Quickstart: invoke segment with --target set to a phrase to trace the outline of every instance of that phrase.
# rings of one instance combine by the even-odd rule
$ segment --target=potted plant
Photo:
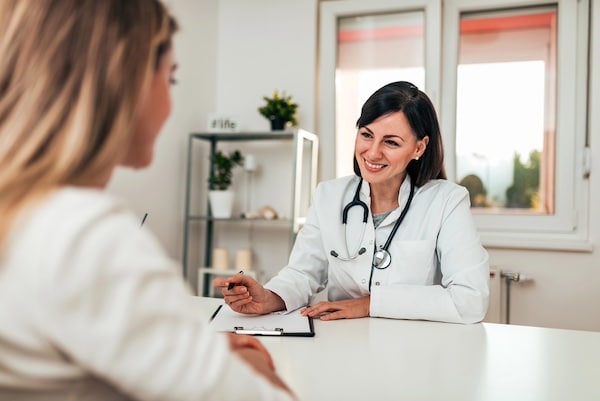
[[[288,122],[293,126],[297,126],[296,112],[299,105],[292,101],[292,95],[286,95],[284,91],[280,94],[276,89],[271,97],[264,96],[263,98],[266,103],[264,106],[258,108],[259,113],[270,121],[272,130],[282,130]]]
[[[233,198],[234,194],[230,189],[232,182],[232,172],[234,167],[243,165],[244,159],[239,150],[236,150],[228,154],[228,155],[219,150],[214,153],[211,157],[211,162],[212,166],[211,173],[209,177],[209,199],[212,217],[221,218],[230,218],[232,213]]]

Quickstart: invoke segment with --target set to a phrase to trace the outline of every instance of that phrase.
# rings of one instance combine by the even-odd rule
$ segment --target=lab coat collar
[[[408,199],[410,193],[411,177],[407,174],[400,188],[398,196],[398,202],[401,209]],[[370,186],[367,181],[363,181],[363,184],[360,192],[363,197],[370,199]],[[357,176],[354,181],[357,186],[361,178]],[[415,188],[415,193],[417,192],[417,188]],[[356,185],[354,188],[356,189]]]
[[[407,174],[400,188],[398,196],[398,203],[399,207],[390,213],[382,223],[382,225],[386,224],[392,219],[391,221],[395,221],[399,216],[401,212],[408,200],[410,194],[411,182],[411,178],[409,174]],[[370,202],[370,186],[367,181],[363,181],[360,192],[362,199],[366,199],[369,210],[371,213]],[[359,181],[361,178],[356,176],[356,184],[357,186]],[[417,193],[419,188],[415,188],[415,196]],[[413,203],[415,202],[415,198],[413,198]]]

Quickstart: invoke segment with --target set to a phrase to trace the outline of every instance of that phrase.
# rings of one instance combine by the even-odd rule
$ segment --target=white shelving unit
[[[307,217],[301,215],[301,198],[305,195],[310,199],[317,183],[318,138],[315,134],[302,129],[294,129],[287,131],[252,132],[220,133],[193,133],[189,135],[185,207],[183,253],[183,276],[194,285],[199,285],[196,289],[199,295],[208,296],[214,296],[210,283],[210,277],[220,275],[231,275],[237,272],[233,270],[218,270],[212,269],[212,251],[214,244],[214,237],[215,225],[224,223],[231,224],[264,224],[276,226],[287,225],[289,229],[290,245]],[[210,213],[210,207],[206,208],[207,214],[191,214],[192,182],[197,181],[199,172],[192,168],[194,164],[194,146],[210,146],[210,157],[216,152],[218,144],[222,142],[239,142],[243,154],[243,142],[281,142],[282,146],[291,146],[293,157],[289,169],[290,180],[286,183],[272,183],[280,191],[288,184],[292,200],[289,212],[289,217],[273,220],[255,220],[236,217],[225,219],[212,217]],[[190,231],[195,228],[201,233],[203,227],[204,262],[190,267],[189,253]],[[305,147],[311,147],[306,156],[311,160],[307,169],[304,165],[305,155]],[[198,277],[197,283],[192,281],[190,276],[193,268],[197,269]],[[211,164],[209,175],[214,174]],[[308,181],[308,185],[302,184]]]

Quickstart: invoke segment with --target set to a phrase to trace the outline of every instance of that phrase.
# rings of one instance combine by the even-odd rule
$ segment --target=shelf
[[[269,219],[251,219],[239,217],[225,218],[218,218],[210,216],[202,216],[192,215],[187,218],[190,220],[213,221],[228,222],[228,221],[233,222],[239,222],[256,223],[263,224],[261,223],[274,224],[284,224],[289,225],[291,220],[287,218]]]
[[[260,140],[272,140],[276,139],[280,140],[285,139],[293,139],[295,134],[293,131],[275,131],[271,132],[258,132],[246,133],[242,132],[230,133],[192,133],[191,136],[197,139],[224,141],[237,141]]]

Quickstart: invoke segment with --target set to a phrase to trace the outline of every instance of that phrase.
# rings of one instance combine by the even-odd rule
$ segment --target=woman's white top
[[[288,311],[306,305],[315,294],[327,287],[329,301],[370,296],[370,316],[405,319],[418,319],[449,322],[471,323],[481,321],[486,314],[489,295],[489,269],[488,254],[481,244],[470,210],[468,191],[463,187],[446,180],[433,180],[416,189],[412,203],[389,248],[392,260],[390,266],[384,270],[374,269],[370,292],[369,283],[375,246],[380,247],[384,245],[409,196],[410,190],[410,178],[403,180],[398,199],[399,207],[387,216],[377,229],[374,228],[370,207],[370,186],[365,182],[362,186],[359,197],[369,208],[367,227],[362,224],[363,210],[359,207],[352,207],[346,225],[342,225],[342,210],[353,198],[360,179],[354,175],[320,183],[315,192],[306,222],[297,237],[287,266],[265,285],[284,300]],[[367,251],[351,261],[343,261],[331,255],[332,250],[344,258],[354,254],[363,246]]]
[[[17,221],[0,256],[0,389],[51,389],[93,378],[100,379],[132,398],[144,400],[291,400],[290,396],[274,388],[248,365],[230,351],[227,338],[214,332],[199,318],[177,263],[169,259],[147,228],[140,228],[140,219],[128,211],[122,203],[100,191],[69,188],[52,194]]]

